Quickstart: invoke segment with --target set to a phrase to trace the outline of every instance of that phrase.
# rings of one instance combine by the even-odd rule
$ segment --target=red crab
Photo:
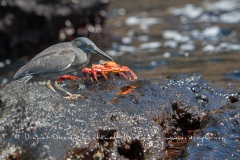
[[[98,81],[97,76],[98,72],[99,73],[106,79],[108,79],[106,75],[106,74],[111,73],[117,73],[126,78],[126,79],[135,80],[137,79],[137,77],[133,71],[126,66],[122,66],[122,67],[116,63],[112,61],[105,61],[102,65],[100,64],[94,64],[93,63],[92,68],[84,68],[83,67],[82,72],[84,76],[85,81],[86,79],[86,73],[87,73],[92,76],[91,80],[93,81],[93,77],[96,81]],[[129,72],[130,74],[130,75],[126,73]]]
[[[138,79],[137,78],[137,77],[133,71],[126,66],[121,66],[116,63],[112,61],[106,61],[102,64],[94,64],[93,63],[92,68],[83,68],[82,71],[84,78],[85,81],[86,79],[86,74],[88,74],[91,76],[91,80],[96,79],[94,80],[98,81],[97,76],[98,72],[99,73],[105,78],[108,79],[106,75],[106,74],[111,73],[116,73],[122,76],[127,79],[134,80]],[[60,82],[65,79],[75,80],[79,79],[78,77],[69,75],[63,75],[57,80]],[[129,71],[130,75],[128,73]]]

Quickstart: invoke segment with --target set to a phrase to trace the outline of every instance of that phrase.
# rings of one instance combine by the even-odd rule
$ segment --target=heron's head
[[[73,43],[80,49],[84,51],[86,53],[90,54],[94,53],[106,58],[107,59],[113,61],[115,61],[112,58],[98,48],[92,41],[87,38],[83,37],[79,37],[75,39],[71,42]]]

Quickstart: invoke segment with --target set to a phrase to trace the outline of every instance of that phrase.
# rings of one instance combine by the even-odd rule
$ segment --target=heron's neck
[[[87,53],[87,63],[85,64],[88,64],[91,57],[91,54]]]

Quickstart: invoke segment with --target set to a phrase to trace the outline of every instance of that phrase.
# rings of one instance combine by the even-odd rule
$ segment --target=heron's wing
[[[27,64],[21,68],[20,67],[19,71],[15,74],[14,79],[17,79],[24,76],[29,75],[37,74],[52,73],[59,72],[64,70],[71,66],[75,58],[75,55],[73,51],[71,50],[66,50],[58,52],[57,52],[46,55],[33,59]]]
[[[31,69],[28,71],[33,74],[46,73],[59,72],[66,69],[71,66],[71,65],[75,58],[75,55],[73,51],[71,50],[65,50],[54,54],[46,55],[42,57],[32,61],[31,62],[29,65],[29,66]]]
[[[35,56],[31,61],[33,61],[40,58],[47,56],[51,56],[50,55],[59,53],[65,50],[71,50],[72,48],[72,44],[68,42],[64,42],[62,43],[56,44],[47,48]]]

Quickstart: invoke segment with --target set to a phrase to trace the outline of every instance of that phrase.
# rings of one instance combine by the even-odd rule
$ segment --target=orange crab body
[[[92,65],[92,68],[83,68],[82,70],[84,77],[85,80],[86,78],[86,73],[87,73],[92,76],[91,80],[93,81],[92,77],[93,78],[97,81],[97,74],[100,73],[104,78],[108,79],[106,75],[106,74],[111,73],[117,73],[121,75],[127,79],[133,80],[137,79],[137,77],[133,71],[126,66],[121,66],[112,61],[106,61],[102,64],[104,65],[98,64],[96,64]],[[129,71],[130,75],[126,73],[128,73]]]

